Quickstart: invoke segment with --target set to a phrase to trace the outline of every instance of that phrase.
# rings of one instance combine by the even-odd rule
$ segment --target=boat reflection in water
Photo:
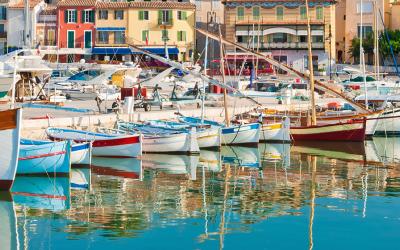
[[[16,178],[16,179],[12,188],[13,199],[16,204],[25,207],[33,208],[38,209],[44,209],[54,211],[58,211],[70,208],[70,183],[69,178],[65,177],[59,177],[55,178],[43,177],[20,176]]]
[[[258,147],[263,165],[271,163],[277,163],[281,165],[283,167],[289,167],[290,165],[290,149],[291,145],[288,143],[260,143]]]
[[[165,173],[172,174],[188,174],[191,181],[192,180],[196,180],[196,171],[199,161],[199,155],[179,155],[157,154],[143,154],[142,159],[143,167],[145,168],[159,170]]]
[[[134,158],[119,158],[97,157],[93,157],[92,159],[91,172],[100,175],[119,177],[129,179],[137,179],[142,180],[143,176],[142,165],[141,160]]]
[[[400,163],[400,141],[398,137],[374,137],[372,142],[374,143],[376,149],[376,153],[379,157],[379,159],[383,162],[396,163]]]
[[[14,250],[19,250],[18,238],[17,227],[17,219],[13,201],[10,192],[0,192],[0,220],[1,224],[0,229],[0,237],[1,249]]]
[[[227,146],[222,146],[221,148],[221,152],[222,162],[225,164],[229,164],[234,166],[245,167],[253,167],[257,168],[261,167],[260,156],[259,149],[256,147],[249,147]]]
[[[71,169],[70,181],[71,189],[77,189],[90,190],[91,188],[91,169],[89,168],[80,168],[78,169]]]
[[[199,166],[204,168],[212,172],[220,172],[222,168],[222,164],[221,153],[220,151],[212,150],[201,150],[200,153],[199,162]]]

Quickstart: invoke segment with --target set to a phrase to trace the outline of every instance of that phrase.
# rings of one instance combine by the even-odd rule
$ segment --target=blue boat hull
[[[71,162],[70,164],[70,155],[71,147],[69,141],[54,142],[21,140],[21,144],[18,161],[17,174],[45,174],[54,175],[54,173],[58,175],[63,174],[68,174],[70,171]]]

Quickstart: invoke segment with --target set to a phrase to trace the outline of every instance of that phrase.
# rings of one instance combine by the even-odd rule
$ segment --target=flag
[[[146,38],[145,43],[146,41],[146,46],[148,46],[149,39],[148,38],[148,31],[146,34]]]

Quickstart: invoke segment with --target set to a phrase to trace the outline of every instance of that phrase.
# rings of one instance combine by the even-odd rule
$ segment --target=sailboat
[[[1,140],[0,149],[0,190],[6,191],[10,190],[14,180],[17,169],[19,150],[20,133],[21,129],[21,125],[22,109],[10,109],[12,110],[0,111],[0,142]]]
[[[317,124],[315,101],[315,92],[312,56],[312,51],[311,30],[309,10],[308,1],[306,1],[307,24],[308,44],[308,61],[309,75],[311,102],[311,123],[303,126],[295,127],[291,127],[290,132],[294,141],[320,140],[329,141],[364,141],[365,137],[366,123],[366,119],[360,120],[353,120],[336,123],[324,124]]]

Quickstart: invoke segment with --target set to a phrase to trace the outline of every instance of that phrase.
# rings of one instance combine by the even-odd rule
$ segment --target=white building
[[[21,48],[24,46],[34,47],[37,40],[36,37],[36,24],[39,17],[39,13],[44,9],[46,5],[45,1],[41,0],[28,0],[29,10],[25,6],[24,0],[19,0],[15,1],[10,1],[7,11],[7,47]]]

